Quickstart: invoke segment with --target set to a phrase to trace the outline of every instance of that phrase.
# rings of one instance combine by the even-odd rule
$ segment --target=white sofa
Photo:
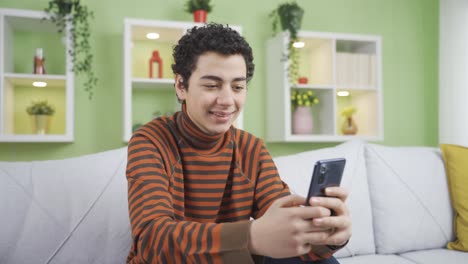
[[[450,203],[442,158],[438,149],[421,147],[386,147],[355,140],[330,148],[322,149],[276,158],[275,160],[282,176],[294,192],[305,196],[315,161],[319,159],[342,157],[347,159],[342,185],[351,190],[348,202],[353,223],[353,236],[347,246],[336,254],[342,264],[367,263],[391,264],[428,264],[437,263],[468,264],[468,253],[444,249],[446,243],[454,238],[452,228],[453,212]],[[63,160],[27,162],[0,162],[0,256],[0,264],[35,263],[124,263],[131,243],[127,204],[127,185],[125,177],[126,147],[114,150]]]

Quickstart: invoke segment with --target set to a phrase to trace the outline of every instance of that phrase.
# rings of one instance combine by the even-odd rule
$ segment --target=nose
[[[232,90],[230,86],[226,85],[225,84],[221,90],[220,88],[217,99],[217,103],[221,105],[230,105],[234,104],[234,95]]]

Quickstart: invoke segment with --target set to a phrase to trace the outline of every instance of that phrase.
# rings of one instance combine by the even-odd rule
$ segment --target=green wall
[[[439,0],[297,0],[305,10],[302,28],[308,30],[382,35],[383,40],[382,46],[383,56],[384,138],[383,143],[389,145],[418,145],[435,146],[438,142],[437,98],[438,68],[438,26]],[[0,160],[31,160],[58,159],[108,150],[125,146],[122,140],[122,103],[123,17],[165,20],[191,21],[192,17],[183,11],[185,0],[164,1],[160,0],[121,1],[105,0],[81,0],[95,12],[95,19],[92,25],[92,43],[96,60],[95,70],[99,80],[94,99],[90,101],[83,89],[84,78],[76,78],[75,139],[74,143],[0,143]],[[243,34],[253,47],[257,72],[250,84],[248,99],[245,111],[245,129],[260,137],[264,137],[266,120],[258,123],[258,117],[265,117],[266,106],[265,95],[268,91],[266,84],[265,59],[264,49],[266,41],[271,35],[271,25],[268,15],[277,5],[286,0],[257,1],[247,0],[213,0],[214,8],[208,19],[216,22],[240,25],[243,29]],[[267,145],[274,156],[330,146],[337,143],[276,143]],[[40,10],[47,6],[47,0],[2,0],[0,7]]]

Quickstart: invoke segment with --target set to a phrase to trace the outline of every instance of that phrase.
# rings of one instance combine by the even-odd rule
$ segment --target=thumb
[[[294,207],[296,206],[305,204],[306,197],[305,199],[304,197],[294,194],[293,194],[281,198],[275,201],[274,205],[277,207]]]

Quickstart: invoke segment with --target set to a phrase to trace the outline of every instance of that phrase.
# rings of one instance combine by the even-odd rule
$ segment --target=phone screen
[[[306,205],[310,205],[309,202],[310,198],[314,196],[325,196],[325,188],[333,186],[339,186],[340,184],[346,161],[344,158],[338,158],[334,159],[321,160],[317,161],[314,167],[312,178],[310,184],[306,202]]]

